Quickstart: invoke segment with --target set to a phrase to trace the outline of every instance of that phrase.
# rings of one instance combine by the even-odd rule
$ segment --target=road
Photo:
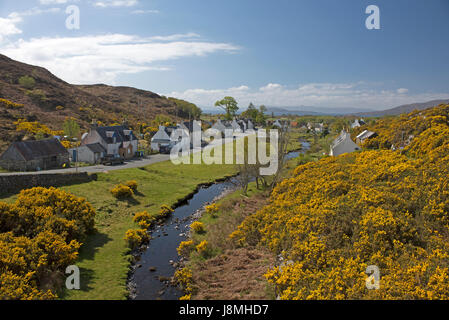
[[[77,172],[82,173],[84,172],[89,173],[101,173],[106,171],[110,171],[144,167],[152,164],[165,161],[170,160],[170,155],[166,155],[156,154],[158,155],[153,155],[147,158],[129,161],[122,165],[109,166],[99,165],[84,167],[79,167]],[[60,169],[46,170],[35,172],[18,172],[4,173],[0,173],[0,176],[23,175],[48,174],[52,174],[75,173],[77,168],[67,168],[65,169]]]
[[[78,172],[81,173],[85,172],[88,173],[100,173],[108,171],[120,170],[134,168],[138,168],[147,166],[155,163],[162,162],[170,160],[170,155],[156,154],[143,159],[133,160],[126,162],[123,165],[109,166],[100,165],[84,167],[79,167]],[[48,174],[54,174],[75,173],[77,168],[66,168],[64,169],[60,169],[46,170],[35,172],[16,172],[0,173],[0,176],[25,175]],[[224,143],[224,139],[219,142],[210,144],[209,147],[214,147],[218,144]],[[196,153],[202,151],[202,149],[198,148],[190,152]],[[236,138],[241,138],[249,134],[241,134]]]

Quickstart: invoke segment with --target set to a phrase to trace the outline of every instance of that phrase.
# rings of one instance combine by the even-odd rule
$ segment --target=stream
[[[139,300],[177,300],[185,294],[177,288],[170,285],[170,280],[176,270],[180,258],[176,250],[180,243],[186,240],[188,236],[191,222],[195,214],[206,205],[222,197],[225,193],[233,191],[237,189],[237,185],[234,178],[205,187],[201,187],[193,197],[177,208],[169,218],[164,223],[153,228],[150,233],[151,239],[147,249],[139,256],[138,260],[132,267],[131,275],[128,280],[128,286],[131,292],[130,299]],[[286,160],[292,159],[307,151],[310,147],[309,143],[305,141],[301,141],[303,145],[302,151],[289,152],[286,156]]]

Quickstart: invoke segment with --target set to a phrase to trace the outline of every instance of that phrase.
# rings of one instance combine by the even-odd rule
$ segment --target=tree
[[[186,119],[194,118],[192,119],[197,119],[201,118],[202,110],[194,104],[186,101],[184,100],[173,98],[170,97],[169,100],[175,103],[176,107],[175,111],[177,116]]]
[[[214,106],[222,108],[226,113],[226,119],[228,120],[232,120],[236,113],[239,109],[237,101],[232,97],[227,96],[223,99],[216,102]]]
[[[63,126],[64,133],[70,140],[77,139],[80,131],[80,128],[77,122],[72,118],[69,118],[64,121]]]
[[[261,125],[265,125],[266,122],[264,112],[266,111],[266,107],[263,105],[260,106],[258,110],[253,103],[252,104],[251,102],[246,111],[242,113],[243,118],[248,118],[255,122],[256,123]]]
[[[64,121],[63,126],[64,134],[68,137],[70,141],[77,140],[80,132],[80,128],[77,122],[72,118],[68,118]],[[76,171],[78,171],[78,147],[79,143],[77,141],[76,148],[77,148],[76,153],[76,159],[75,163]]]

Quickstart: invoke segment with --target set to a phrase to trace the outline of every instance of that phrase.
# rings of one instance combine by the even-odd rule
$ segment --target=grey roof
[[[108,151],[99,143],[96,143],[92,144],[84,145],[88,148],[94,153],[105,153]]]
[[[160,126],[158,131],[156,133],[151,140],[152,142],[156,143],[170,141],[171,139],[171,134],[178,128],[174,127],[170,127]]]
[[[58,139],[54,138],[53,139],[43,140],[31,140],[18,142],[14,142],[9,148],[8,150],[12,148],[16,149],[19,154],[27,161],[35,159],[68,154],[68,152],[60,142]]]
[[[376,133],[368,130],[366,130],[364,131],[356,137],[357,139],[364,140],[372,137],[376,135]]]
[[[95,129],[102,138],[104,140],[109,144],[109,143],[113,143],[113,138],[115,137],[117,143],[137,140],[136,136],[135,136],[131,130],[124,126],[111,126],[107,127],[96,127]],[[129,135],[125,134],[129,131]]]

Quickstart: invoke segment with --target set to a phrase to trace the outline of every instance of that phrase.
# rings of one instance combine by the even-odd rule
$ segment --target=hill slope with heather
[[[119,123],[126,119],[132,126],[136,126],[139,121],[149,123],[157,116],[169,117],[173,120],[177,120],[181,117],[189,118],[184,112],[182,104],[187,102],[165,98],[153,92],[127,87],[116,87],[101,85],[78,86],[67,83],[43,68],[22,63],[0,54],[0,153],[10,142],[24,138],[24,132],[17,132],[15,122],[21,119],[45,125],[52,130],[61,130],[62,124],[67,117],[73,117],[84,129],[94,119],[106,124]]]

